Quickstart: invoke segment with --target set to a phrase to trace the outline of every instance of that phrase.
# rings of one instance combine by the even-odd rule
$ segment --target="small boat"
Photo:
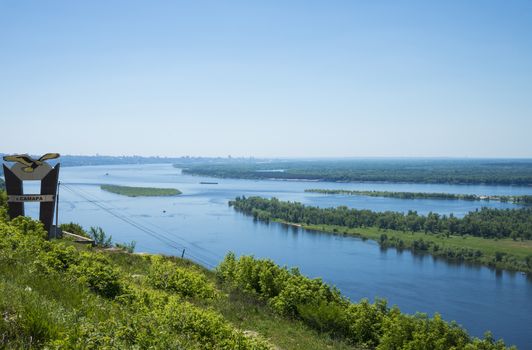
[[[215,185],[219,183],[217,182],[200,182],[200,184],[210,184]]]

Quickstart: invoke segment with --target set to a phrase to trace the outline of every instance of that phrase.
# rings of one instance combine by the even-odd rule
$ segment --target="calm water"
[[[156,239],[120,220],[63,187],[60,194],[60,222],[78,222],[85,226],[100,226],[118,242],[137,241],[137,251],[180,255],[182,247],[186,247],[185,255],[209,267],[216,265],[227,251],[271,258],[278,264],[299,267],[302,272],[311,277],[320,277],[334,285],[354,301],[364,298],[382,297],[409,313],[421,311],[431,314],[438,311],[448,320],[455,320],[474,335],[481,336],[485,330],[492,330],[495,336],[504,338],[507,343],[517,345],[522,349],[532,349],[532,282],[520,274],[493,271],[483,267],[451,264],[428,257],[415,256],[406,251],[401,253],[393,249],[381,250],[375,242],[307,231],[283,225],[258,223],[226,206],[229,199],[242,195],[274,196],[284,200],[294,200],[321,207],[344,205],[355,208],[404,211],[412,209],[424,214],[431,211],[443,214],[454,213],[459,216],[482,206],[502,208],[516,207],[510,203],[457,201],[415,200],[353,196],[333,196],[302,192],[307,188],[315,188],[465,193],[478,194],[532,194],[532,188],[521,187],[406,184],[350,184],[216,179],[183,175],[170,165],[125,165],[119,166],[66,167],[61,169],[60,179],[76,191],[99,201],[119,215],[124,215],[172,240],[171,246]],[[179,188],[184,194],[178,197],[158,198],[129,198],[101,191],[99,187],[101,183]],[[27,213],[35,217],[37,206],[27,206]],[[200,181],[217,181],[219,185],[201,185]],[[34,193],[37,189],[30,185],[25,189],[26,193]]]

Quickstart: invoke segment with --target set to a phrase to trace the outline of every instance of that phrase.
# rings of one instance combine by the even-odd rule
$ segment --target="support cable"
[[[159,231],[159,234],[173,243],[177,245],[185,245],[191,246],[205,253],[209,254],[213,258],[217,260],[222,260],[223,256],[219,254],[207,249],[176,235],[174,232],[171,232],[162,227],[155,224],[150,221],[145,220],[143,225],[137,221],[136,224],[142,226],[148,230],[155,231],[145,225],[150,225],[161,231],[165,232],[167,234],[171,237],[180,240],[185,243],[179,243],[172,239],[163,235]],[[76,190],[83,193],[88,197],[92,197],[94,201],[101,202],[106,202],[95,195],[81,189]],[[121,210],[109,203],[107,203],[108,207],[115,210]],[[133,221],[133,219],[124,216],[127,220]]]
[[[108,213],[114,217],[136,228],[142,232],[158,240],[164,244],[176,250],[180,251],[186,248],[184,245],[177,242],[137,222],[130,218],[115,212],[110,208],[101,203],[98,200],[92,199],[86,193],[84,194],[79,190],[74,189],[68,184],[62,183],[61,185],[70,192],[81,197],[88,202],[94,205]],[[192,254],[188,248],[187,251],[187,256],[207,267],[214,269],[215,265],[209,262],[207,258],[198,256],[197,253]],[[214,255],[216,254],[207,250],[204,248],[198,247]],[[179,238],[189,244],[193,244],[180,237]]]

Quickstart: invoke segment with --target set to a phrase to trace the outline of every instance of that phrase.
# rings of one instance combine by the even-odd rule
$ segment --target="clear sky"
[[[131,155],[256,156],[260,157],[389,156],[532,157],[532,0],[387,1],[282,0],[246,1],[152,1],[116,0],[86,1],[0,0],[0,152]]]

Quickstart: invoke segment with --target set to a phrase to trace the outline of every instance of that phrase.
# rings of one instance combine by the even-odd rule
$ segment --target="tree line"
[[[269,199],[258,197],[238,197],[229,203],[236,209],[261,220],[279,219],[290,223],[303,223],[309,225],[336,225],[351,228],[374,227],[402,231],[433,233],[446,233],[454,235],[468,235],[487,238],[507,238],[527,240],[532,239],[532,208],[502,209],[484,208],[470,212],[462,218],[458,218],[451,214],[447,216],[431,212],[426,215],[421,215],[414,211],[409,211],[405,213],[389,211],[383,212],[376,212],[364,209],[351,209],[345,206],[333,208],[322,208],[307,206],[297,202],[283,202],[275,198]]]
[[[306,189],[305,192],[327,194],[357,195],[375,197],[384,197],[404,199],[426,199],[449,200],[485,201],[492,201],[509,202],[523,204],[532,204],[532,195],[518,195],[514,196],[502,195],[487,195],[465,194],[443,193],[417,192],[404,192],[382,191],[347,190],[339,189]]]
[[[213,163],[207,162],[190,164],[185,163],[175,164],[183,169],[183,173],[205,176],[210,176],[226,178],[301,180],[343,182],[391,182],[424,183],[472,184],[514,185],[532,186],[532,160],[505,160],[501,159],[481,160],[466,160],[456,159],[446,160],[390,159],[386,160],[368,159],[357,159],[355,160],[302,160],[286,161],[276,160],[230,161]]]

